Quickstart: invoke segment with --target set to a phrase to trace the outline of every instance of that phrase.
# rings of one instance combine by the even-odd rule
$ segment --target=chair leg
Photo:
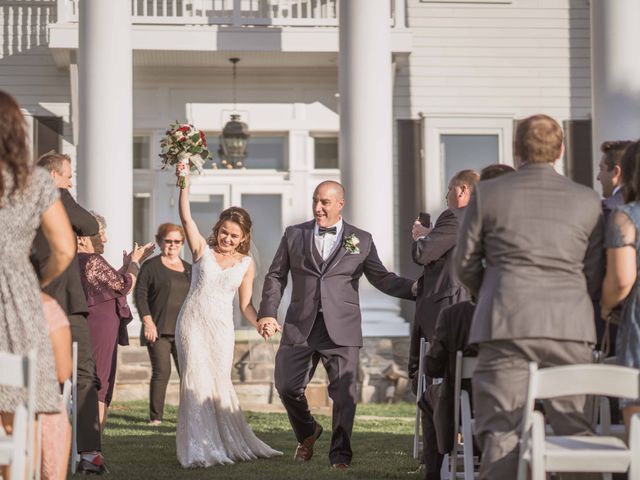
[[[420,456],[420,429],[421,419],[420,415],[421,413],[419,408],[416,403],[415,427],[414,429],[413,448],[413,458],[416,459]]]
[[[71,413],[72,435],[70,462],[70,469],[72,474],[76,473],[78,462],[79,464],[79,458],[77,444],[77,368],[78,358],[77,351],[77,342],[73,342],[72,347],[73,362],[72,371],[72,401],[71,406],[72,408]]]
[[[531,443],[531,480],[546,480],[546,468],[544,459],[545,431],[545,423],[543,414],[536,411],[532,414]]]
[[[470,402],[468,392],[462,390],[461,395],[461,418],[463,438],[464,442],[463,447],[464,475],[465,480],[474,480],[473,451],[473,437],[471,427],[471,413]]]
[[[640,413],[636,413],[630,418],[629,425],[629,449],[631,453],[631,461],[628,476],[628,480],[640,480]]]
[[[456,430],[454,433],[455,438],[454,439],[454,447],[449,457],[450,468],[449,469],[449,478],[454,480],[457,476],[457,471],[458,449],[458,443],[457,438],[458,434]]]

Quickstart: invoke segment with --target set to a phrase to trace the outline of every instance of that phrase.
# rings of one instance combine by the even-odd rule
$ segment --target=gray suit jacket
[[[413,281],[399,276],[386,270],[378,256],[375,245],[370,234],[344,222],[340,248],[321,266],[313,255],[315,220],[288,227],[285,232],[265,279],[258,317],[276,317],[278,307],[290,273],[292,278],[292,299],[286,314],[281,343],[286,344],[302,344],[306,342],[314,323],[320,306],[323,310],[324,321],[329,335],[334,343],[341,346],[362,346],[361,318],[358,289],[360,277],[364,274],[371,284],[383,292],[400,298],[413,299],[411,289]],[[359,253],[349,253],[344,247],[344,239],[352,234],[359,239]]]
[[[596,292],[602,280],[604,269],[602,212],[599,198],[595,192],[560,175],[548,164],[526,164],[512,175],[478,183],[461,226],[455,260],[460,278],[478,299],[470,335],[470,343],[509,339],[538,338],[595,342],[593,311],[590,295]]]

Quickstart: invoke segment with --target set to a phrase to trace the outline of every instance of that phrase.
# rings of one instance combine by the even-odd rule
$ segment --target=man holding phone
[[[417,393],[420,346],[420,338],[432,339],[439,312],[449,306],[469,299],[467,291],[457,279],[452,261],[453,251],[457,241],[459,218],[470,200],[474,186],[479,180],[479,174],[472,170],[462,170],[454,175],[449,183],[446,199],[448,208],[437,218],[435,225],[431,228],[431,219],[429,213],[421,212],[412,229],[413,242],[412,253],[414,262],[423,266],[424,272],[417,285],[416,312],[411,333],[408,371],[414,393]],[[421,463],[426,464],[425,456],[427,449],[423,449],[423,459]],[[423,432],[425,427],[423,416]]]
[[[413,383],[413,389],[417,390],[417,375],[419,360],[420,338],[432,339],[437,318],[440,311],[448,306],[468,299],[468,294],[455,275],[452,263],[452,254],[457,240],[459,217],[469,202],[474,186],[479,180],[479,174],[472,170],[462,170],[454,175],[449,183],[446,199],[448,208],[439,216],[433,228],[429,214],[421,212],[412,229],[413,242],[412,249],[413,260],[424,268],[422,277],[418,280],[416,304],[416,313],[411,335],[411,345],[408,371]]]

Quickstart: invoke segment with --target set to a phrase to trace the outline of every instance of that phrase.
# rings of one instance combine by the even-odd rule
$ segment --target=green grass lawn
[[[292,458],[296,443],[285,413],[245,412],[248,420],[256,434],[274,448],[284,452],[283,457],[202,469],[182,469],[176,459],[175,446],[176,408],[168,406],[165,410],[165,420],[161,426],[153,427],[147,425],[147,402],[130,402],[126,403],[113,403],[103,441],[103,448],[110,472],[108,479],[234,479],[251,480],[274,479],[331,479],[340,478],[377,479],[416,479],[419,475],[409,473],[416,469],[416,462],[411,458],[414,406],[409,404],[389,405],[359,405],[352,440],[354,457],[351,470],[343,472],[335,471],[329,467],[328,458],[331,424],[329,416],[317,416],[318,421],[324,426],[325,432],[316,444],[314,456],[308,464],[298,464],[293,462]]]

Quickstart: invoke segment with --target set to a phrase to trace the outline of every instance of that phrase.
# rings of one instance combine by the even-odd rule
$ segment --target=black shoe
[[[108,471],[104,463],[104,459],[101,455],[97,455],[92,461],[82,458],[78,464],[76,472],[81,474],[88,475],[102,475],[108,473]]]

